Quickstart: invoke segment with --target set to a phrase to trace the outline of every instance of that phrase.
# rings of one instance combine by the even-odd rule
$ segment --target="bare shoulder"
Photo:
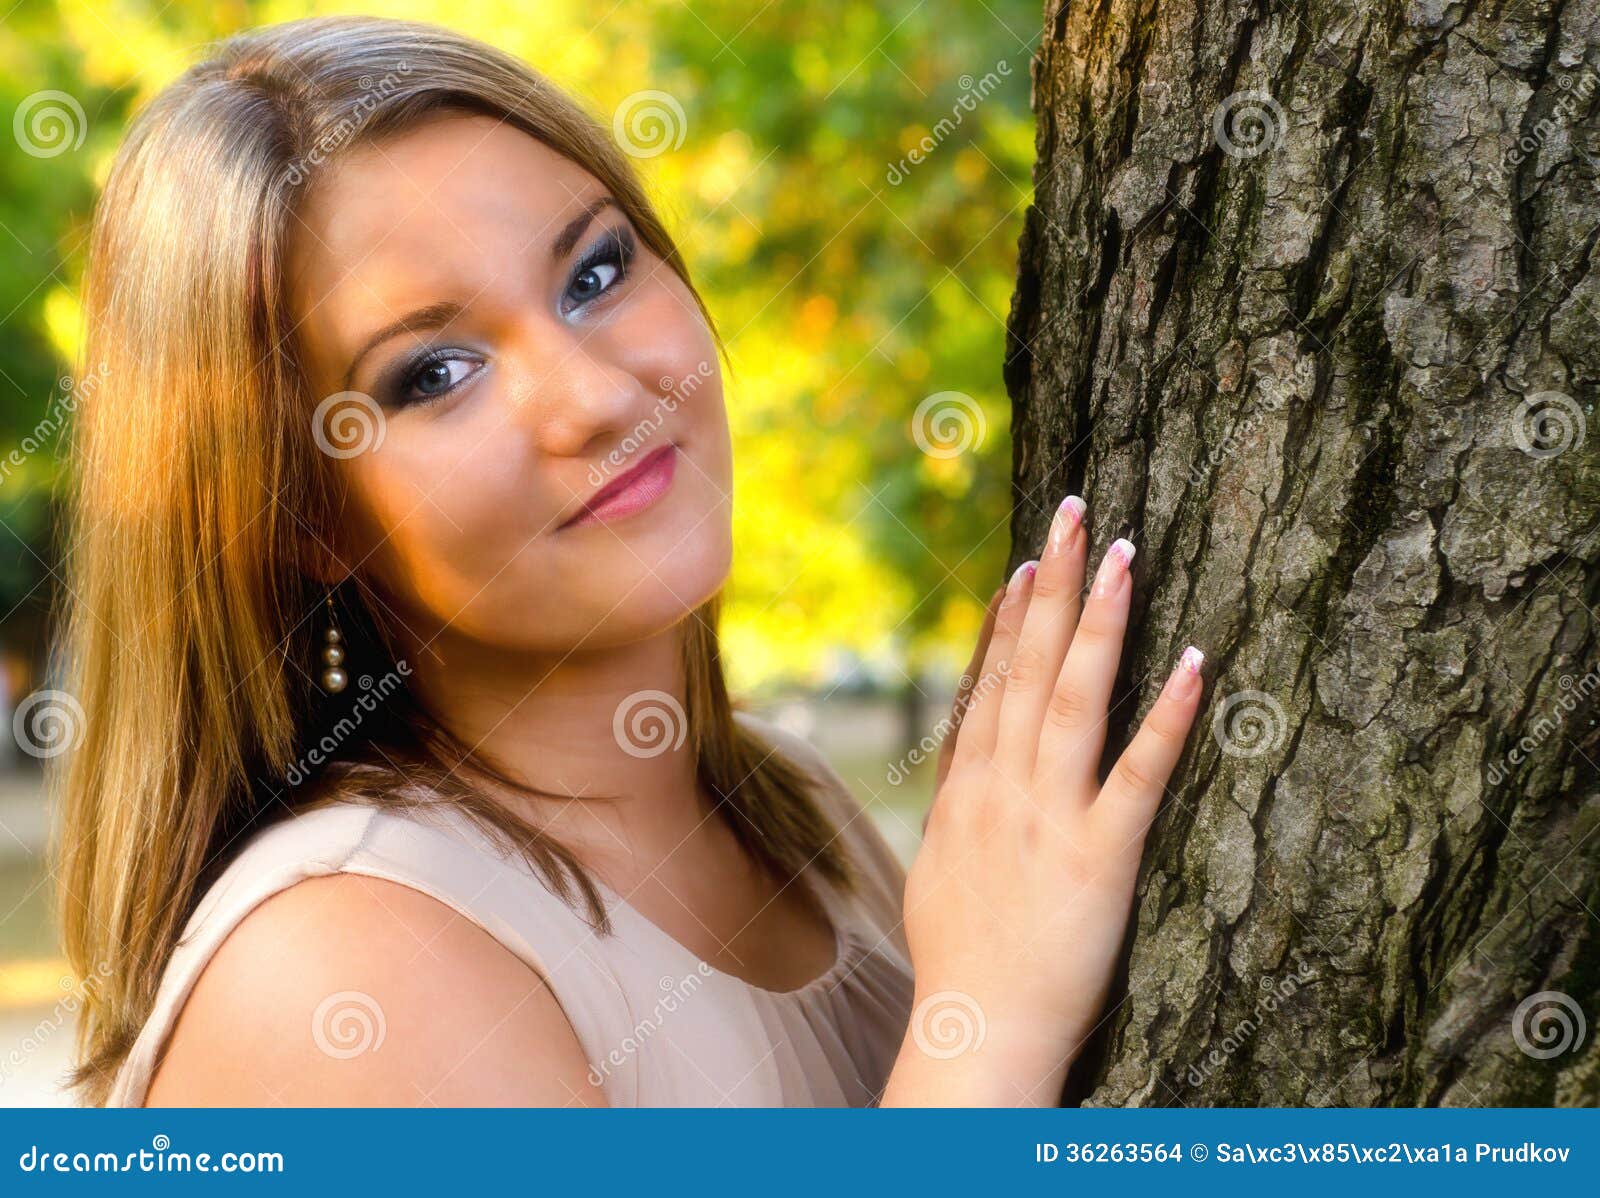
[[[146,1099],[147,1106],[347,1105],[604,1105],[576,1036],[555,998],[536,972],[467,917],[421,891],[403,884],[349,872],[298,881],[256,905],[233,929],[207,963],[176,1022]]]

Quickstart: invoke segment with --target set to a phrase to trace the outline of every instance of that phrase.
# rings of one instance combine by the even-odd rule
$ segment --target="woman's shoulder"
[[[555,996],[544,961],[565,958],[583,935],[582,920],[490,841],[442,806],[325,800],[253,831],[203,894],[165,965],[152,1011],[120,1074],[111,1105],[238,1103],[407,1103],[449,1094],[457,1101],[592,1101],[582,1052]],[[526,1060],[535,1040],[554,1055],[542,1077],[568,1087],[542,1098],[518,1080],[496,1074],[497,1061]],[[460,1059],[461,1069],[441,1069],[432,1088],[385,1091],[396,1068],[405,1077],[427,1077],[440,1054]],[[368,1039],[388,1045],[381,1058],[327,1072],[377,1047]],[[564,987],[584,984],[569,966],[562,974]],[[433,1029],[423,1041],[411,1038],[416,1028]],[[470,1044],[456,1033],[477,1028]]]
[[[204,939],[208,931],[236,922],[236,918],[268,896],[304,878],[358,871],[369,865],[423,865],[438,860],[438,847],[428,842],[442,835],[449,817],[422,804],[383,805],[340,798],[316,798],[244,833],[227,851],[226,863],[208,884],[187,923],[180,945]]]
[[[541,977],[474,922],[415,887],[368,875],[341,872],[306,876],[272,893],[244,914],[204,963],[173,1024],[143,1099],[147,1105],[293,1105],[536,1104],[596,1101],[585,1056],[555,997]]]

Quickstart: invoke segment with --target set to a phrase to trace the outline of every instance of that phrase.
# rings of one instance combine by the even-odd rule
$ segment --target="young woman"
[[[1063,501],[1045,547],[992,601],[909,882],[833,770],[806,743],[731,707],[716,646],[717,596],[730,562],[730,449],[713,322],[625,157],[579,107],[519,61],[444,30],[383,20],[299,22],[236,38],[162,94],[130,129],[98,205],[86,299],[86,359],[107,381],[78,413],[65,664],[89,720],[62,778],[61,905],[71,962],[93,985],[77,1079],[85,1101],[112,1104],[1049,1104],[1100,1013],[1129,908],[1143,838],[1200,702],[1199,653],[1187,651],[1103,787],[1096,767],[1129,604],[1131,544],[1112,544],[1084,597],[1089,538],[1082,501]]]

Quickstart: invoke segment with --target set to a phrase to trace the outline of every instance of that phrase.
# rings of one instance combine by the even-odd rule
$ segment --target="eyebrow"
[[[464,310],[464,305],[452,302],[440,302],[416,310],[384,326],[368,337],[351,360],[341,389],[348,390],[361,361],[377,346],[398,335],[433,330],[446,326]],[[616,198],[606,193],[589,202],[581,213],[564,226],[551,243],[551,259],[558,262],[570,253],[596,215],[610,207],[619,207]]]
[[[551,244],[551,259],[557,262],[571,252],[594,217],[608,207],[618,206],[616,199],[607,193],[592,200],[579,215],[565,225]]]
[[[402,334],[433,330],[446,326],[463,311],[463,305],[452,301],[444,301],[418,309],[382,327],[368,338],[352,359],[344,379],[342,390],[349,390],[359,365],[366,355],[379,345],[394,337]]]

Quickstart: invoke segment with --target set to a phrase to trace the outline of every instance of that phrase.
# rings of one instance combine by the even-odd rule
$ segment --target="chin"
[[[677,529],[675,537],[643,538],[616,547],[617,552],[597,576],[607,579],[604,586],[587,595],[595,623],[582,639],[587,647],[609,647],[646,639],[680,623],[721,590],[728,577],[732,556],[731,526],[726,518],[709,517],[692,532]]]

